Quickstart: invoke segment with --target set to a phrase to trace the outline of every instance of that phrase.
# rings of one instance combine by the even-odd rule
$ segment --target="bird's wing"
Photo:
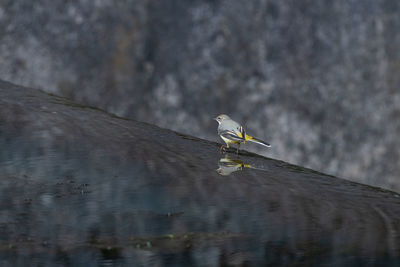
[[[240,134],[238,133],[239,136],[242,137],[243,140],[245,140],[246,133],[243,127],[241,125],[238,130],[239,130]]]
[[[241,142],[244,141],[244,137],[242,133],[240,132],[236,133],[235,131],[229,130],[224,130],[219,132],[219,135],[225,138],[233,141],[237,141]]]

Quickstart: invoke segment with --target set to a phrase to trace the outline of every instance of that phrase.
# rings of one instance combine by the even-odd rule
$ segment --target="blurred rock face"
[[[271,143],[272,149],[257,151],[266,155],[358,181],[389,188],[398,187],[400,132],[400,54],[398,50],[400,43],[400,3],[396,1],[281,1],[232,1],[228,0],[200,1],[150,1],[146,0],[126,1],[75,1],[71,2],[48,0],[34,1],[4,0],[0,8],[0,78],[24,85],[36,87],[126,116],[201,137],[217,140],[216,123],[211,118],[222,112],[243,123],[250,133]],[[257,146],[248,145],[245,149],[258,150]]]

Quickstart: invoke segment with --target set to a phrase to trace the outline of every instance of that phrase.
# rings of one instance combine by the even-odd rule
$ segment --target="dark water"
[[[395,265],[399,262],[400,200],[397,194],[335,178],[305,169],[245,152],[221,154],[216,144],[136,122],[119,119],[102,112],[62,102],[59,98],[36,96],[1,99],[0,124],[0,266],[172,266],[266,266],[358,266]]]

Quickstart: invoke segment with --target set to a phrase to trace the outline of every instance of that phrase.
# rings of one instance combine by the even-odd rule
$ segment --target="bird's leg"
[[[220,151],[221,153],[225,153],[226,149],[223,144],[220,148]]]
[[[239,154],[240,143],[237,143],[237,154]]]
[[[228,149],[229,149],[229,145],[227,143],[226,148],[223,144],[220,149],[221,154],[222,153],[225,153],[227,148]]]

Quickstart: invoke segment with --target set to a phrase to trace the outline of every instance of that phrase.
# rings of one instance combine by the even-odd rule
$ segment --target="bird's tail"
[[[246,134],[245,136],[245,140],[248,141],[256,143],[267,147],[271,147],[271,145],[270,144],[265,142],[261,140],[250,136]]]

